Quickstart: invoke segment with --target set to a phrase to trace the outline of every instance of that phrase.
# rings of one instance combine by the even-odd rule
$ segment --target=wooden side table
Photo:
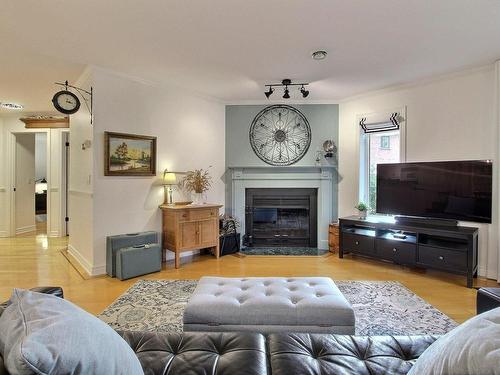
[[[333,253],[334,253],[339,251],[339,224],[337,223],[330,223],[329,226],[329,234],[328,239],[329,251]]]
[[[163,216],[163,249],[171,251],[175,253],[175,268],[179,268],[180,264],[180,252],[189,251],[207,248],[213,248],[216,258],[220,257],[219,238],[219,210],[223,205],[206,204],[204,205],[192,205],[178,206],[162,205],[160,206]]]

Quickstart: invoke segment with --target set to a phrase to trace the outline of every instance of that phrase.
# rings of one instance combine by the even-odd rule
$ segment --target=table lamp
[[[163,175],[163,182],[165,194],[165,199],[164,204],[172,205],[174,204],[173,199],[173,190],[172,186],[176,185],[177,181],[175,172],[169,172],[166,168]]]

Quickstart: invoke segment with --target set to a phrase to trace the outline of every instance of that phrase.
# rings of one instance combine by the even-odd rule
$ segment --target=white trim
[[[333,220],[333,194],[336,188],[333,186],[334,178],[334,168],[308,167],[298,168],[293,171],[287,172],[280,172],[276,167],[264,168],[249,168],[230,168],[231,188],[231,214],[240,221],[241,234],[245,234],[245,204],[246,194],[245,190],[248,188],[314,188],[318,189],[317,202],[317,238],[318,248],[323,249],[328,249],[328,224]]]
[[[17,235],[26,233],[36,231],[36,225],[30,225],[28,226],[27,226],[16,228],[15,232],[16,234]]]
[[[84,196],[88,196],[91,197],[93,196],[93,192],[91,191],[80,190],[69,188],[68,190],[69,194]]]
[[[407,106],[406,106],[395,108],[385,109],[375,112],[359,114],[356,117],[356,124],[359,128],[359,151],[360,155],[359,174],[359,200],[369,204],[369,167],[368,169],[369,162],[370,146],[369,139],[359,125],[360,119],[373,116],[380,116],[386,113],[388,114],[398,112],[403,119],[400,124],[399,132],[400,140],[400,162],[403,163],[407,161],[407,133],[406,129],[407,125]],[[389,133],[399,131],[397,130],[393,130],[386,132]]]
[[[9,233],[6,231],[0,231],[0,238],[4,238],[9,237]]]
[[[435,82],[453,79],[478,72],[490,70],[494,67],[494,64],[488,63],[489,64],[484,64],[439,75],[432,75],[422,79],[415,80],[410,82],[391,85],[345,97],[338,102],[338,104],[344,104],[349,102],[366,98],[377,95],[381,95],[389,92],[404,90],[416,87],[430,84]]]
[[[87,274],[92,275],[92,265],[81,255],[79,251],[70,244],[68,244],[68,252],[78,263],[85,271]]]
[[[48,238],[49,237],[61,237],[60,234],[60,232],[56,230],[53,230],[47,233]]]

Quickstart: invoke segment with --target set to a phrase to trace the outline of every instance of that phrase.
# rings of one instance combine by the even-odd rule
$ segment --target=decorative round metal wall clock
[[[273,105],[265,108],[256,115],[251,125],[249,133],[250,143],[254,151],[259,158],[268,164],[276,166],[289,166],[301,160],[308,150],[311,142],[311,131],[310,126],[305,116],[296,108],[286,105]]]

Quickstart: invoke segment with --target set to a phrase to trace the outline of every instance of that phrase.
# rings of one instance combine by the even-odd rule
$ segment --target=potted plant
[[[363,220],[366,219],[367,215],[368,207],[364,202],[360,202],[354,207],[358,210],[359,218],[359,219]]]
[[[240,248],[240,234],[238,233],[238,229],[240,225],[239,221],[231,215],[224,214],[219,216],[219,230],[220,252],[221,256],[234,253],[239,252]]]
[[[181,185],[183,189],[190,193],[194,193],[193,201],[192,205],[199,205],[203,204],[203,193],[207,191],[211,185],[211,177],[207,170],[197,169],[198,170],[187,171],[185,177],[181,181]]]

